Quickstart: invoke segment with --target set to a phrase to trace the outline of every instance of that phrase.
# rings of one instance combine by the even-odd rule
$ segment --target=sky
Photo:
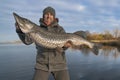
[[[42,13],[43,9],[49,6],[53,7],[56,11],[56,17],[59,18],[59,24],[64,28],[66,32],[73,32],[81,30],[85,31],[94,32],[100,33],[105,31],[108,30],[110,31],[116,29],[114,28],[120,29],[120,0],[0,0],[0,42],[4,42],[8,41],[19,40],[19,38],[16,33],[15,30],[15,21],[13,16],[13,12],[14,12],[23,17],[26,18],[39,25],[39,19],[42,18]]]

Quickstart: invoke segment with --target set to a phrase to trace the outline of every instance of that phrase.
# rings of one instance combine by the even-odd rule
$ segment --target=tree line
[[[112,31],[109,31],[107,30],[101,33],[92,33],[88,34],[87,39],[90,40],[120,40],[120,30],[117,28]]]

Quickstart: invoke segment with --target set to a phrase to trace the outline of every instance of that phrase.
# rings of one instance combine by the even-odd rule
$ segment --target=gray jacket
[[[36,62],[35,68],[38,69],[44,70],[47,71],[53,71],[66,70],[67,68],[66,59],[64,49],[61,53],[54,49],[48,49],[40,46],[36,44],[35,43],[37,51]],[[43,22],[43,19],[40,19],[40,27],[46,30],[47,31],[49,31],[55,33],[65,33],[65,30],[60,26],[59,26],[57,18],[50,26],[47,27]],[[20,31],[17,30],[17,32],[20,38],[24,44],[29,45],[33,43],[33,41],[29,38],[29,34],[25,34]]]

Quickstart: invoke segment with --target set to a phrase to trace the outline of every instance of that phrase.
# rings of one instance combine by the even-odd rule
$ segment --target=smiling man
[[[35,71],[34,75],[33,80],[47,80],[49,79],[49,75],[51,74],[53,75],[55,80],[70,80],[69,75],[67,68],[67,66],[65,54],[65,49],[62,50],[62,52],[55,49],[51,49],[45,48],[40,46],[36,44],[37,53],[36,60]],[[65,33],[65,31],[58,23],[58,19],[56,17],[56,13],[54,8],[50,7],[46,7],[43,11],[43,18],[40,18],[40,24],[39,28],[40,27],[47,31],[54,33]],[[20,38],[24,44],[29,45],[33,43],[32,39],[29,38],[29,34],[24,34],[20,29],[18,24],[16,22],[16,31],[18,34]]]

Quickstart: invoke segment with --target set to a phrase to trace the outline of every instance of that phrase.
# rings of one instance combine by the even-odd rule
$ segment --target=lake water
[[[71,80],[120,80],[120,53],[117,48],[111,47],[103,47],[103,48],[99,50],[99,54],[97,55],[94,54],[90,51],[81,51],[68,49],[66,52],[66,53],[68,68],[70,75]],[[0,45],[0,80],[32,80],[33,75],[34,71],[34,68],[36,56],[36,50],[34,45],[29,46],[23,45],[17,45],[13,44],[15,45]],[[53,80],[51,76],[50,79],[51,80]]]

